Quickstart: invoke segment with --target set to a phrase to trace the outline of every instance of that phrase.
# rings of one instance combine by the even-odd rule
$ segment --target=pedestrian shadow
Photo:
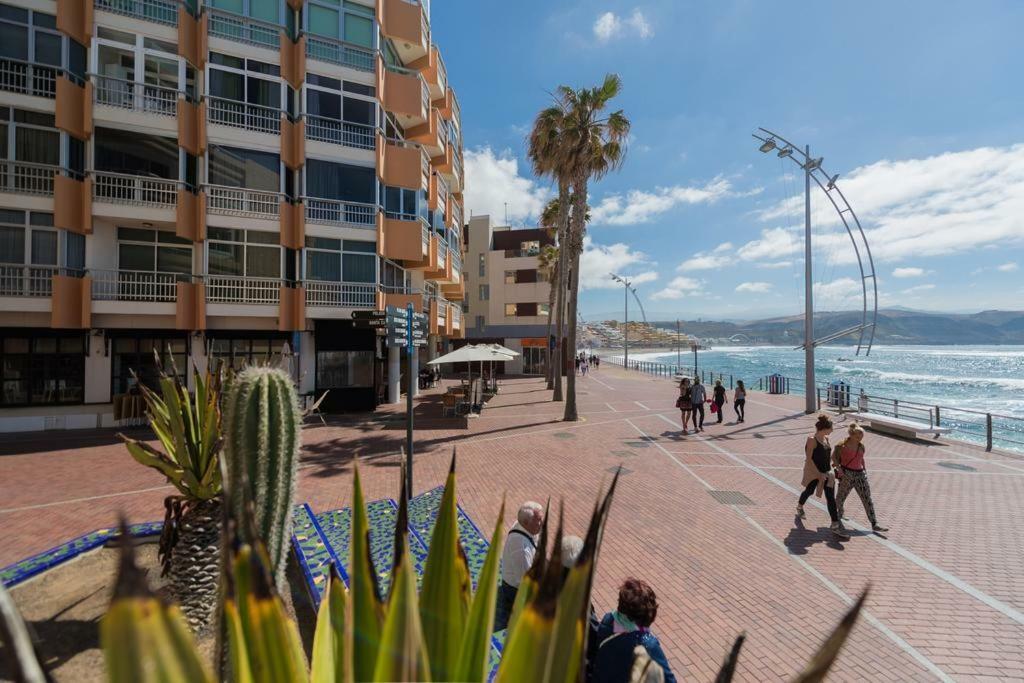
[[[805,555],[812,546],[821,543],[832,549],[841,551],[845,549],[841,542],[834,535],[829,527],[819,527],[812,529],[805,526],[802,519],[794,516],[794,528],[790,530],[783,542],[791,555]]]

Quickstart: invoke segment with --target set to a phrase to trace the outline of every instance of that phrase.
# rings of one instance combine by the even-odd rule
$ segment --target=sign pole
[[[413,491],[413,407],[414,383],[419,378],[413,376],[413,355],[416,351],[416,347],[413,342],[413,305],[409,303],[406,310],[407,318],[406,322],[408,366],[407,409],[406,460],[406,482],[407,486],[406,495],[407,500],[411,500]]]

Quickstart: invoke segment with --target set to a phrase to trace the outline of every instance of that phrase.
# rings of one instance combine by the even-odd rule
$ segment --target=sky
[[[633,122],[623,167],[589,186],[591,216],[581,268],[580,312],[588,319],[622,317],[623,291],[607,273],[631,276],[649,319],[751,319],[803,311],[803,171],[789,159],[761,153],[751,133],[763,126],[810,150],[837,183],[860,220],[874,259],[881,305],[939,311],[1024,310],[1024,86],[1024,3],[1013,0],[844,3],[652,0],[520,0],[516,2],[434,0],[431,25],[461,106],[466,167],[465,214],[490,214],[496,223],[535,226],[539,210],[554,193],[550,179],[534,177],[525,154],[529,128],[557,85],[594,86],[609,72],[621,76],[624,91],[612,103]],[[861,308],[861,277],[854,248],[824,192],[812,194],[815,300],[817,311]]]

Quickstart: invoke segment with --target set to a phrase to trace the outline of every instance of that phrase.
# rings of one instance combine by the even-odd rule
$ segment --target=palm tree
[[[539,254],[539,268],[549,285],[549,293],[547,329],[545,340],[550,340],[553,317],[555,313],[555,301],[557,289],[554,283],[558,276],[559,247],[555,245],[546,245]],[[545,370],[548,389],[553,389],[554,379],[554,359],[550,358]]]
[[[568,172],[572,188],[572,201],[571,222],[562,249],[566,254],[569,279],[568,294],[568,323],[567,346],[575,353],[577,341],[577,320],[580,258],[586,229],[588,184],[591,179],[598,179],[620,166],[624,159],[625,143],[631,124],[621,110],[605,113],[610,101],[621,92],[621,80],[616,74],[608,74],[599,87],[575,90],[566,86],[560,86],[557,92],[559,116],[558,153],[554,155],[559,161],[558,167],[562,173]],[[575,373],[568,373],[567,396],[563,420],[578,421],[575,390]]]

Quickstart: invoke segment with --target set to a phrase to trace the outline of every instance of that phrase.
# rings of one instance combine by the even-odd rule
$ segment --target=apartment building
[[[549,296],[551,286],[539,265],[539,254],[543,247],[554,243],[553,237],[542,229],[516,229],[506,226],[492,226],[490,216],[473,216],[465,230],[467,260],[465,269],[466,293],[464,312],[465,338],[474,343],[498,343],[518,352],[520,356],[504,364],[504,371],[510,374],[544,374],[549,359],[548,342]]]
[[[182,369],[221,360],[235,367],[283,356],[304,394],[329,392],[327,407],[365,409],[398,397],[398,349],[387,349],[373,331],[353,328],[352,311],[410,305],[429,314],[431,340],[423,355],[432,356],[462,334],[462,141],[460,111],[439,50],[432,42],[428,1],[399,0],[0,0],[0,431],[114,425],[119,398],[132,390],[134,372],[146,383],[156,378],[155,350]]]

